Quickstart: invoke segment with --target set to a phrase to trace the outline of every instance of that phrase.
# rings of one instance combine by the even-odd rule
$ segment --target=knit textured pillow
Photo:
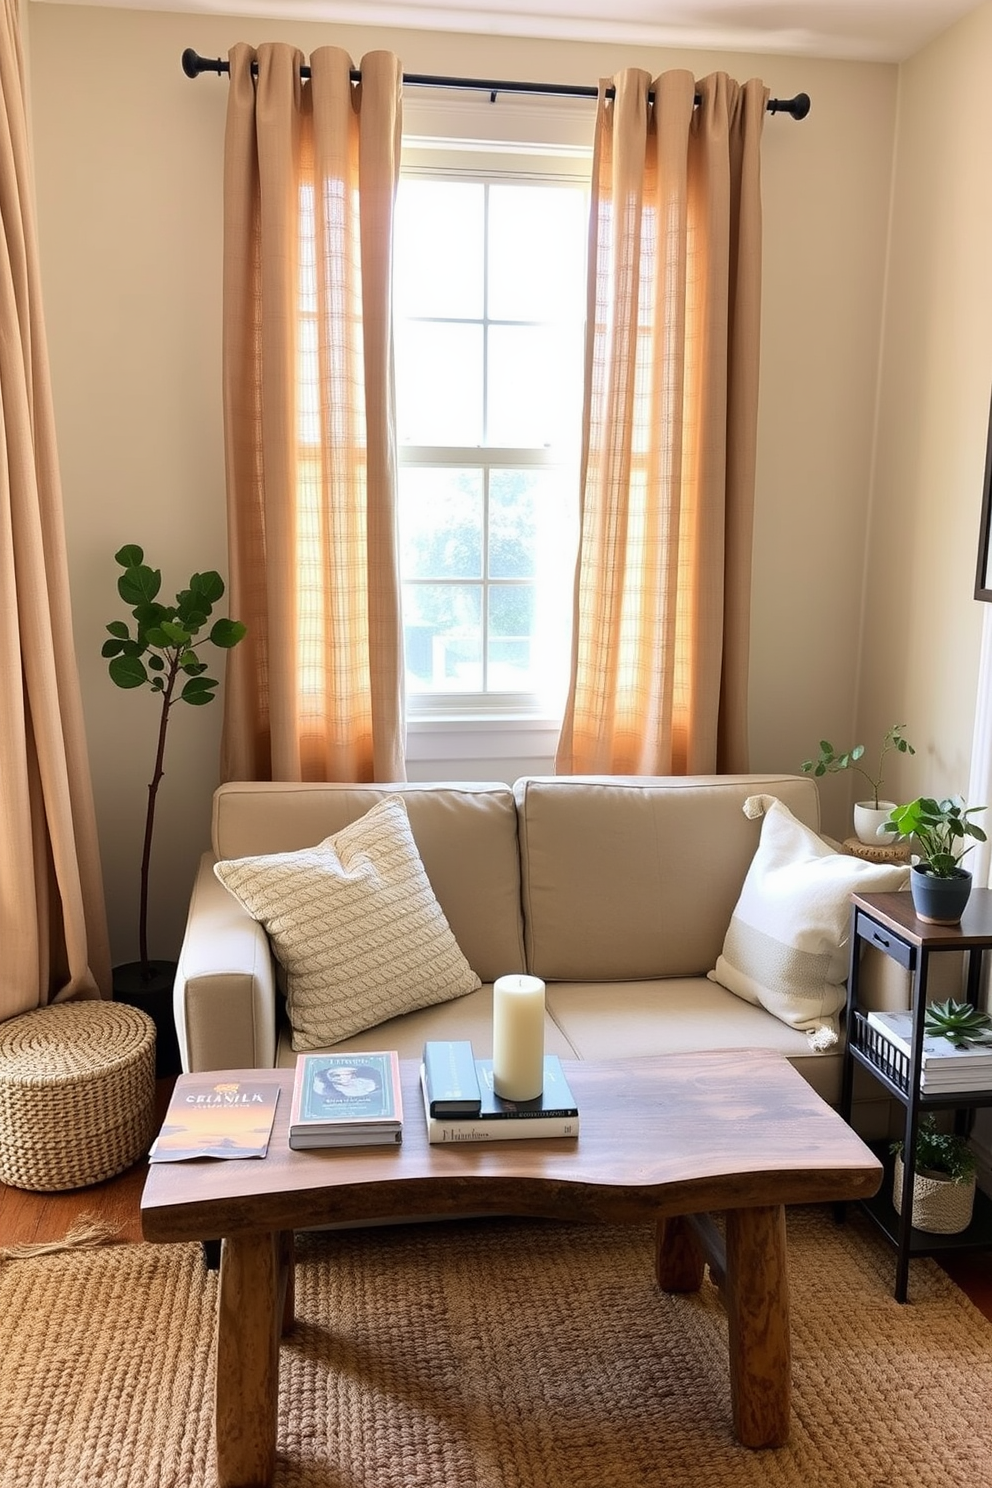
[[[458,946],[427,877],[411,831],[405,803],[399,795],[384,798],[359,819],[311,849],[216,862],[215,875],[267,931],[275,955],[286,972],[287,1002],[294,1050],[321,1048],[400,1014],[466,994],[482,985]]]
[[[839,1012],[846,1000],[852,891],[866,893],[897,891],[908,887],[909,867],[870,863],[834,850],[802,823],[776,797],[760,795],[747,798],[743,810],[751,818],[763,816],[760,839],[728,929],[722,952],[708,978],[806,1034],[814,1050],[824,1050],[837,1044]]]

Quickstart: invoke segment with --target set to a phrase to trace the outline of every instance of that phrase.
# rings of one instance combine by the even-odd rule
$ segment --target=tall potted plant
[[[213,700],[219,681],[206,675],[208,665],[201,658],[199,649],[208,643],[224,651],[236,646],[246,633],[245,624],[228,618],[217,618],[207,627],[214,607],[226,590],[217,571],[195,573],[170,605],[160,602],[161,572],[145,564],[142,548],[127,544],[114,555],[123,572],[116,583],[120,598],[131,608],[134,630],[123,620],[112,620],[106,627],[110,637],[101,647],[113,684],[127,691],[147,686],[159,697],[160,709],[155,758],[148,792],[140,869],[138,925],[139,961],[114,967],[114,996],[146,1006],[153,1017],[171,988],[176,963],[149,958],[147,929],[150,869],[158,791],[164,775],[168,727],[173,707],[180,702],[200,708]],[[170,1006],[165,1030],[174,1037]]]
[[[986,842],[986,833],[969,818],[986,807],[966,807],[961,797],[937,799],[921,797],[893,809],[885,826],[898,833],[898,840],[915,839],[920,851],[919,860],[912,865],[910,883],[917,917],[928,923],[952,925],[959,923],[971,893],[972,879],[970,872],[960,867],[960,860],[978,842]]]
[[[878,759],[873,772],[865,758],[865,744],[856,744],[849,750],[837,751],[829,741],[821,740],[817,757],[802,761],[801,771],[819,777],[851,769],[863,777],[871,788],[869,796],[854,805],[854,828],[859,840],[868,845],[879,846],[880,830],[896,803],[880,798],[886,757],[891,751],[913,755],[915,750],[905,737],[905,723],[891,726],[883,739]]]

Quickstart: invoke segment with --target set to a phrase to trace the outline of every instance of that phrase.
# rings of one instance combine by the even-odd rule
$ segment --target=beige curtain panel
[[[396,456],[390,297],[393,215],[400,157],[402,73],[397,57],[380,51],[362,57],[360,86],[350,83],[351,59],[340,48],[322,47],[311,56],[309,81],[299,77],[304,55],[286,44],[232,48],[225,153],[224,211],[224,392],[231,610],[248,624],[247,638],[228,658],[222,766],[224,779],[403,780],[402,655],[396,524]]]
[[[746,770],[750,575],[757,402],[761,242],[759,149],[769,91],[755,79],[742,86],[720,73],[696,82],[688,71],[670,71],[656,79],[631,68],[601,84],[595,140],[590,231],[586,385],[582,459],[580,544],[576,578],[572,673],[556,764],[559,773],[685,773]]]
[[[26,120],[17,0],[3,0],[0,28],[0,448],[0,1019],[59,999],[110,995],[110,963],[96,827],[72,634],[61,495],[41,298]]]

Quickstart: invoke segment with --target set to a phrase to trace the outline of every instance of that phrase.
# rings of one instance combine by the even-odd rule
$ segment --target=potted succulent
[[[938,1130],[933,1115],[926,1115],[920,1119],[914,1146],[914,1163],[911,1223],[914,1228],[930,1233],[953,1234],[965,1230],[971,1221],[976,1188],[977,1158],[965,1138],[955,1133]],[[893,1201],[897,1214],[901,1214],[904,1179],[904,1141],[892,1143],[889,1151],[895,1154],[893,1182]]]
[[[871,788],[870,796],[854,804],[854,827],[859,840],[867,845],[879,846],[880,839],[885,840],[879,830],[886,821],[896,802],[881,799],[884,764],[887,755],[892,751],[912,755],[916,751],[904,736],[905,724],[892,725],[884,737],[874,774],[864,763],[865,745],[857,744],[847,751],[836,751],[831,743],[821,739],[817,757],[802,762],[801,771],[818,777],[851,769],[863,776]]]
[[[917,917],[928,923],[950,925],[959,923],[971,893],[972,874],[959,866],[961,858],[978,842],[986,842],[986,833],[969,818],[986,807],[967,807],[961,797],[938,799],[920,797],[893,809],[885,825],[897,834],[896,840],[916,840],[920,857],[911,865],[910,884]]]
[[[225,651],[236,645],[246,633],[245,624],[229,619],[216,619],[205,632],[214,606],[226,590],[217,572],[193,573],[186,588],[177,593],[173,604],[160,603],[161,573],[145,564],[142,548],[127,544],[114,555],[123,572],[116,581],[119,595],[132,610],[134,634],[124,620],[114,620],[105,627],[111,636],[101,647],[113,683],[125,691],[148,686],[160,699],[160,715],[152,779],[149,783],[140,873],[138,925],[139,960],[114,967],[114,997],[144,1008],[155,1019],[160,1035],[158,1042],[158,1074],[179,1072],[171,1005],[171,993],[176,963],[149,958],[147,926],[150,867],[157,795],[163,776],[168,725],[173,706],[180,701],[195,707],[206,705],[214,698],[218,681],[205,675],[207,668],[198,651],[207,642]]]

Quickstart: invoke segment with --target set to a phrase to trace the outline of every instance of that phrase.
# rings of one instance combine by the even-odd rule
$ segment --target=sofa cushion
[[[516,782],[528,971],[547,980],[612,981],[674,976],[704,976],[713,967],[760,834],[759,824],[743,817],[743,801],[760,789],[780,796],[814,829],[819,826],[819,799],[815,780],[798,775],[663,777],[524,777]]]
[[[405,1012],[463,995],[479,987],[480,981],[460,950],[434,894],[418,854],[402,797],[393,795],[376,804],[364,816],[316,846],[295,852],[217,861],[215,875],[265,927],[287,976],[287,1001],[295,1049],[319,1048]]]
[[[907,887],[909,870],[906,866],[870,863],[834,850],[799,821],[778,798],[757,794],[744,803],[745,816],[762,819],[760,840],[732,916],[722,950],[709,977],[748,1002],[758,1004],[786,1024],[806,1033],[815,1047],[828,1047],[838,1039],[837,1015],[844,1004],[849,955],[851,892],[894,892]]]
[[[511,787],[499,782],[364,784],[328,782],[229,782],[217,788],[213,800],[212,845],[215,857],[222,859],[293,851],[310,846],[355,821],[387,795],[400,795],[406,804],[413,837],[432,888],[463,954],[484,982],[524,966],[524,953],[516,808]]]
[[[838,1051],[826,1055],[813,1053],[804,1034],[771,1017],[761,1008],[747,1003],[704,976],[611,984],[571,982],[549,983],[546,990],[546,1009],[580,1059],[628,1058],[632,1053],[648,1055],[739,1049],[744,1062],[752,1050],[773,1051],[788,1059],[829,1104],[840,1103],[842,1064]]]

